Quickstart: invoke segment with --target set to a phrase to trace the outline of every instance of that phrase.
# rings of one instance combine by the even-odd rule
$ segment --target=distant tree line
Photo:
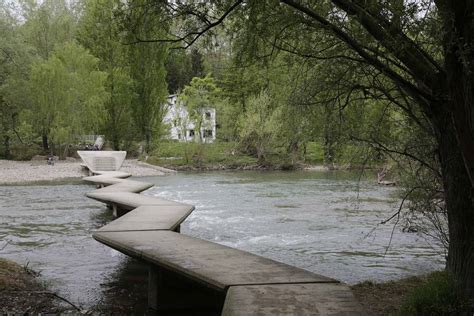
[[[151,14],[144,15],[144,1],[87,0],[79,1],[54,0],[36,1],[25,0],[17,1],[1,0],[0,13],[1,32],[0,47],[0,93],[1,145],[0,156],[6,158],[16,157],[27,158],[29,153],[53,153],[63,157],[68,154],[69,145],[78,144],[81,135],[93,135],[104,134],[113,149],[133,149],[142,143],[143,150],[149,152],[166,131],[161,123],[165,110],[164,106],[168,93],[180,92],[195,76],[204,76],[202,56],[197,50],[170,52],[168,43],[131,44],[138,38],[155,38],[167,31]],[[128,8],[123,15],[125,4]]]

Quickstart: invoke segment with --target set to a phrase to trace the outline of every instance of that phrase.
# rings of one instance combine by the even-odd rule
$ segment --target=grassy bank
[[[192,142],[185,143],[181,142],[163,142],[158,145],[156,150],[148,157],[147,162],[169,168],[179,170],[210,170],[233,169],[288,169],[297,168],[307,165],[323,164],[323,154],[321,146],[317,143],[308,143],[305,157],[297,159],[276,153],[267,156],[264,162],[260,161],[255,157],[240,151],[237,143],[233,142],[217,142],[210,144],[200,144]]]
[[[474,311],[474,305],[460,299],[455,294],[453,282],[445,271],[439,271],[424,276],[412,277],[404,279],[382,283],[375,283],[368,281],[357,284],[351,287],[355,295],[364,307],[369,315],[377,316],[388,315],[395,315],[399,316],[410,315],[471,315]]]
[[[37,277],[37,273],[25,266],[23,267],[12,261],[0,258],[0,313],[3,315],[27,315],[50,314],[56,314],[63,313],[69,309],[59,304],[60,298],[54,293],[47,290],[44,284],[39,281]]]

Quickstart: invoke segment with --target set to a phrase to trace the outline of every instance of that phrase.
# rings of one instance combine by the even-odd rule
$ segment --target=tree
[[[215,83],[213,79],[210,75],[205,76],[204,78],[194,77],[189,86],[185,86],[183,92],[180,96],[178,102],[183,102],[187,108],[190,121],[194,123],[195,138],[201,142],[205,140],[203,131],[211,129],[210,125],[211,121],[207,119],[205,114],[208,109],[216,107],[220,103],[219,96],[220,90]]]
[[[444,198],[447,206],[449,226],[449,246],[447,268],[455,276],[459,292],[466,298],[474,298],[474,140],[473,92],[474,36],[474,6],[472,1],[462,0],[456,1],[436,0],[434,5],[431,1],[403,2],[387,2],[356,0],[334,0],[326,2],[302,2],[294,0],[268,1],[250,1],[236,0],[209,4],[181,2],[168,4],[169,12],[173,17],[189,19],[180,33],[156,40],[183,44],[188,47],[228,19],[239,20],[241,25],[249,25],[258,31],[253,33],[274,50],[282,50],[313,59],[350,60],[364,70],[367,78],[383,78],[382,82],[368,86],[353,86],[352,90],[361,93],[383,93],[417,124],[427,123],[436,140],[442,178]],[[328,54],[326,48],[338,48],[335,54]],[[404,98],[408,102],[398,102]]]
[[[107,73],[106,89],[108,93],[108,98],[105,103],[105,109],[107,113],[104,124],[105,135],[111,140],[114,150],[120,150],[123,139],[133,131],[129,123],[132,112],[131,106],[133,100],[136,96],[133,87],[133,81],[130,75],[130,63],[128,59],[130,47],[121,43],[120,30],[121,26],[113,14],[115,9],[119,8],[122,3],[118,0],[108,0],[92,1],[85,1],[85,8],[84,13],[81,19],[78,35],[80,42],[89,49],[94,56],[100,59],[99,67],[101,71]]]
[[[191,73],[191,61],[189,57],[185,50],[174,50],[169,52],[166,63],[166,80],[168,88],[169,93],[176,94],[182,90],[184,86],[189,84],[193,77]]]
[[[26,21],[23,27],[24,35],[28,43],[34,47],[38,55],[43,59],[48,59],[55,47],[73,39],[75,34],[75,19],[69,8],[67,0],[46,0],[41,2],[35,1],[21,1],[23,9],[23,14]]]
[[[19,128],[20,122],[19,117],[22,110],[28,106],[27,95],[25,88],[25,82],[27,78],[32,56],[32,51],[30,46],[24,43],[24,40],[20,33],[19,24],[5,3],[0,1],[2,10],[0,10],[0,127],[0,134],[3,147],[2,154],[5,158],[10,158],[10,147],[14,139],[21,143],[23,142]]]
[[[169,92],[173,94],[179,93],[184,87],[184,86],[189,84],[194,77],[203,77],[205,73],[202,54],[196,49],[192,49],[190,53],[184,50],[173,50],[168,53],[166,64],[166,80]]]
[[[277,104],[276,105],[267,92],[263,91],[258,96],[250,98],[248,102],[248,108],[245,114],[241,116],[239,124],[241,143],[245,150],[246,151],[256,156],[260,164],[265,164],[274,150],[276,137],[280,128],[281,115],[282,107]]]
[[[65,0],[47,0],[40,3],[36,1],[21,1],[23,12],[23,18],[26,20],[22,28],[23,35],[27,43],[33,47],[37,56],[41,59],[46,60],[57,46],[73,40],[75,29],[75,20]],[[49,148],[48,139],[48,135],[43,133],[42,136],[43,149],[46,150]]]
[[[133,101],[133,117],[141,138],[145,141],[145,151],[150,153],[152,141],[155,136],[161,136],[163,133],[162,121],[165,114],[165,103],[167,94],[166,75],[165,63],[167,54],[167,44],[154,42],[146,43],[147,39],[158,37],[166,31],[167,24],[159,26],[156,22],[161,13],[165,13],[156,6],[154,10],[150,10],[145,6],[146,0],[132,0],[129,4],[129,10],[125,9],[125,25],[128,25],[128,32],[126,38],[129,42],[135,44],[130,46],[129,54],[131,74],[135,84],[134,89],[136,96]]]
[[[58,146],[70,144],[73,139],[85,132],[94,133],[98,131],[103,119],[103,104],[107,95],[104,89],[105,73],[98,71],[98,59],[91,55],[82,47],[73,43],[68,43],[59,48],[45,61],[36,63],[32,66],[29,84],[32,106],[32,110],[35,115],[36,124],[43,135],[51,136]]]

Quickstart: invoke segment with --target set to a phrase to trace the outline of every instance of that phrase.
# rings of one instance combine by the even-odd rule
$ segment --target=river
[[[390,247],[386,253],[392,232],[393,224],[380,225],[381,221],[389,217],[398,209],[399,201],[396,196],[396,188],[379,186],[371,178],[359,180],[358,174],[347,172],[295,171],[289,172],[225,171],[227,172],[183,173],[159,177],[138,178],[157,185],[143,193],[196,205],[196,209],[182,225],[182,233],[241,249],[353,284],[365,280],[383,281],[430,272],[444,267],[443,251],[435,240],[413,233],[404,233],[396,227]],[[84,197],[85,193],[94,190],[93,186],[75,182],[43,185],[15,186],[0,186],[0,256],[14,260],[41,272],[42,278],[59,294],[86,308],[97,305],[112,288],[128,287],[127,280],[133,279],[135,265],[125,256],[92,240],[91,232],[113,219],[111,213],[102,204]]]

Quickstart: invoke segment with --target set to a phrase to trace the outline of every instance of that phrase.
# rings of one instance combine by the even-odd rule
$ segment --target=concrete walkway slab
[[[348,287],[341,284],[282,284],[280,285],[231,286],[228,290],[223,310],[222,315],[227,316],[236,316],[259,315],[263,316],[290,315],[366,315]]]
[[[100,192],[94,191],[86,194],[86,196],[99,201],[106,203],[116,204],[118,206],[126,210],[131,210],[140,206],[149,205],[188,205],[181,203],[167,200],[156,197],[133,193],[127,192]]]
[[[166,205],[158,206],[152,205],[154,206],[141,206],[113,221],[107,225],[99,229],[98,232],[129,231],[165,230],[175,230],[189,215],[194,210],[194,206],[188,205]]]
[[[121,177],[116,177],[105,174],[106,175],[98,175],[83,177],[82,180],[93,183],[98,184],[110,185],[126,181],[128,181],[124,178],[128,178],[132,175],[129,173],[124,172],[120,172]]]
[[[127,178],[131,176],[131,173],[126,172],[122,171],[93,171],[98,175],[119,178]]]
[[[99,232],[92,235],[95,239],[119,251],[131,256],[143,259],[156,265],[219,290],[224,290],[229,286],[242,285],[268,284],[338,282],[329,278],[243,251],[192,237],[168,231],[131,231],[129,232]]]
[[[115,192],[127,192],[138,193],[146,190],[154,186],[154,184],[137,181],[130,180],[126,180],[126,181],[121,182],[111,185],[105,187],[94,191],[94,193]]]

